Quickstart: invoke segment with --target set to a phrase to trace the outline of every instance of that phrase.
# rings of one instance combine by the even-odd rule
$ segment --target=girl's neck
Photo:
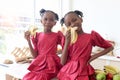
[[[82,30],[77,32],[79,33],[77,34],[83,34],[85,32]]]
[[[49,33],[53,31],[50,30],[44,30],[44,33]]]

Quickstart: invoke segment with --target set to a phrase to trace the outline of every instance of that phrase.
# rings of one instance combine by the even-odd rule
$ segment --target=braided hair
[[[58,14],[50,10],[41,9],[40,12],[40,16],[43,17],[43,15],[47,12],[52,12],[55,16],[55,20],[59,21],[57,20],[59,20]]]
[[[82,17],[81,18],[83,17],[83,13],[81,11],[77,10],[73,11],[71,11],[66,14],[65,15],[60,21],[61,26],[63,26],[64,22],[64,17],[69,14],[72,13],[74,13],[78,15],[78,17]]]

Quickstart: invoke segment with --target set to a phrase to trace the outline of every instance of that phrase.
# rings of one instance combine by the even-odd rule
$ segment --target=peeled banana
[[[29,29],[31,36],[35,36],[38,29],[36,26],[31,26]]]
[[[67,29],[71,31],[71,44],[75,43],[77,41],[78,35],[76,31],[78,27],[70,27]]]
[[[120,71],[119,69],[111,65],[106,65],[104,66],[104,70],[106,73],[110,73],[114,75],[114,74],[118,74]]]

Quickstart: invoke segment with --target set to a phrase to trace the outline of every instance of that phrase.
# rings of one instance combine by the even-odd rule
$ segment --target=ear
[[[84,19],[80,18],[81,22],[83,22],[83,20]]]
[[[39,21],[42,23],[42,20]]]

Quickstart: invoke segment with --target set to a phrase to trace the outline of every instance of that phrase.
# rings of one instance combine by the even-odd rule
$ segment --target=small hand
[[[71,40],[71,31],[69,30],[67,30],[65,37],[65,43],[69,44]]]
[[[24,34],[25,39],[28,41],[30,41],[30,31],[26,31]]]

